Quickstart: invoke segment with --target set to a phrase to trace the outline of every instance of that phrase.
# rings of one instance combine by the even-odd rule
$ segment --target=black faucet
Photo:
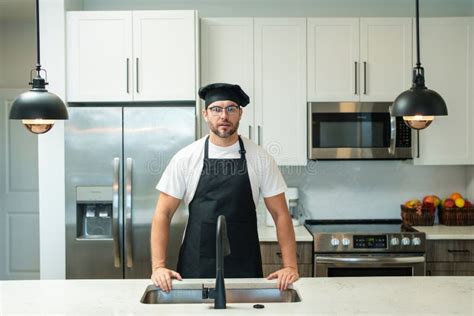
[[[220,215],[217,220],[216,243],[216,274],[215,289],[209,289],[209,298],[214,298],[214,305],[215,309],[226,309],[226,299],[224,277],[224,256],[230,255],[230,246],[227,233],[225,216]]]

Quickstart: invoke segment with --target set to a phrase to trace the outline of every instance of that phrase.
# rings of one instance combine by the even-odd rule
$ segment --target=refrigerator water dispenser
[[[112,188],[109,186],[82,186],[76,188],[76,192],[77,232],[77,239],[112,239]]]

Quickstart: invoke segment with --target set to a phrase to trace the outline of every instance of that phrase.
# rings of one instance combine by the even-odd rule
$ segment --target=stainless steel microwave
[[[410,128],[404,123],[402,117],[393,117],[390,113],[392,103],[384,102],[371,103],[367,102],[310,102],[308,106],[308,158],[313,160],[318,159],[408,159],[413,158],[412,145],[415,141]]]

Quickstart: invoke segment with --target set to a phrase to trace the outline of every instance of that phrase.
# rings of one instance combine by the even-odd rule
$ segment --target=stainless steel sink
[[[231,284],[226,286],[226,295],[227,303],[287,303],[300,302],[301,300],[296,290],[292,289],[281,291],[277,288],[265,287],[257,287],[257,285],[247,287],[240,285],[235,289]],[[162,291],[153,285],[147,287],[141,299],[141,303],[150,304],[180,304],[213,303],[212,299],[205,298],[205,293],[206,289],[201,283],[187,288],[175,288],[167,293]]]

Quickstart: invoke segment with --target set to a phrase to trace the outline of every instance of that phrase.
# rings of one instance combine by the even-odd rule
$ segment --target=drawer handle
[[[448,251],[447,249],[448,253],[457,254],[467,254],[471,252],[467,249],[459,250],[454,250],[448,249]]]
[[[276,254],[281,260],[282,256],[282,253],[281,252],[277,252]],[[301,258],[300,257],[299,253],[296,253],[297,259]]]

